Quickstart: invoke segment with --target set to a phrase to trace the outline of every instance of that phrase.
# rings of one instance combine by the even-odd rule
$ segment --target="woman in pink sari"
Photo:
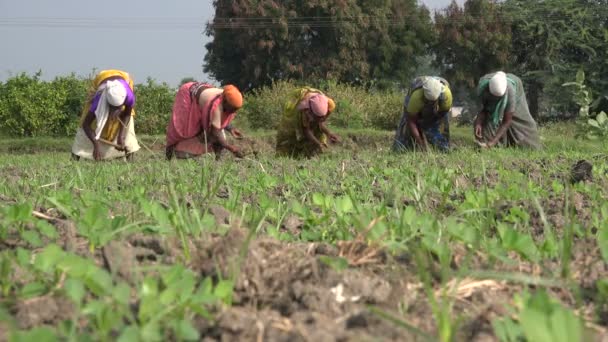
[[[243,102],[242,94],[234,85],[227,85],[222,88],[217,88],[205,83],[190,82],[181,86],[176,96],[171,117],[167,128],[166,143],[166,156],[168,160],[174,156],[180,159],[196,157],[209,152],[214,152],[218,155],[225,148],[238,157],[242,157],[242,153],[236,146],[228,144],[225,138],[224,129],[228,130],[233,136],[240,137],[240,132],[235,129],[230,129],[230,123],[234,118],[238,109],[242,108]]]

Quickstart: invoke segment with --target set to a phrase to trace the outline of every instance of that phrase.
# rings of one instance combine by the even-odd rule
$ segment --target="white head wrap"
[[[507,78],[505,73],[501,71],[499,71],[490,79],[489,84],[489,90],[491,94],[498,97],[502,97],[506,93],[507,87]]]
[[[430,101],[436,101],[439,97],[443,91],[443,85],[440,81],[435,78],[431,77],[427,77],[423,82],[423,86],[422,86],[425,98]]]
[[[106,86],[107,96],[107,100],[109,104],[116,107],[123,105],[127,95],[127,91],[121,82],[116,80],[108,81]]]

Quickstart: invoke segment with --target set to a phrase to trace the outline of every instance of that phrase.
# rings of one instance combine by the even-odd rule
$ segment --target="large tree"
[[[504,14],[509,18],[512,33],[511,56],[510,64],[513,70],[522,76],[526,84],[531,112],[535,114],[539,112],[539,103],[542,97],[552,106],[566,108],[573,103],[568,96],[564,96],[563,82],[573,81],[578,70],[583,69],[586,73],[592,89],[597,93],[605,88],[608,69],[607,49],[608,31],[606,27],[608,15],[608,3],[604,0],[507,0],[503,5]]]
[[[387,79],[402,81],[412,77],[416,66],[416,58],[428,53],[429,42],[433,40],[432,27],[428,10],[418,5],[416,0],[313,0],[309,1],[237,0],[215,0],[215,18],[207,27],[206,33],[214,38],[207,46],[204,70],[222,83],[233,83],[244,89],[266,85],[277,79],[331,79],[350,82],[364,82],[376,79]]]
[[[480,77],[489,72],[504,68],[508,64],[511,41],[510,27],[506,23],[498,3],[490,0],[467,0],[461,8],[454,0],[445,10],[436,14],[435,19],[438,39],[434,49],[438,66],[442,69],[444,76],[457,86],[464,86],[472,89]]]

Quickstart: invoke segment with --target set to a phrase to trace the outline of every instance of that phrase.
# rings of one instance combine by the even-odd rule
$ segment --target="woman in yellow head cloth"
[[[135,96],[133,90],[133,81],[128,73],[118,70],[104,70],[99,73],[93,81],[89,97],[84,109],[80,127],[77,132],[72,149],[72,156],[76,159],[82,158],[98,160],[104,160],[125,157],[130,160],[132,155],[140,149],[134,130],[134,123],[132,118],[135,114],[134,108],[135,102]]]
[[[278,128],[276,150],[278,156],[288,156],[297,157],[301,156],[310,157],[323,151],[323,149],[328,147],[327,142],[339,142],[339,137],[331,132],[325,125],[326,120],[335,108],[335,102],[324,94],[319,90],[312,88],[306,87],[295,90],[291,98],[286,104],[282,118]]]
[[[451,111],[453,99],[448,82],[442,78],[433,76],[422,76],[414,79],[404,102],[404,111],[393,142],[393,150],[399,152],[416,148],[425,151],[429,145],[434,147],[440,151],[449,151],[450,146],[449,123],[449,115]]]
[[[242,135],[237,129],[230,129],[230,124],[243,104],[243,98],[241,93],[234,85],[227,85],[222,88],[217,88],[209,84],[196,82],[188,82],[181,86],[176,96],[171,117],[167,127],[166,142],[166,156],[168,160],[174,156],[181,159],[196,157],[209,152],[214,152],[218,154],[225,148],[238,157],[242,157],[240,150],[235,146],[227,143],[223,132],[226,128],[232,135],[238,138]]]

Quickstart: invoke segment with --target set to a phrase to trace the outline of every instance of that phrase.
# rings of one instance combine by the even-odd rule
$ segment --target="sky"
[[[201,81],[213,81],[201,70],[205,53],[204,45],[211,39],[203,34],[204,24],[213,18],[212,0],[180,0],[170,1],[148,0],[106,0],[102,1],[74,0],[0,0],[0,81],[4,81],[11,76],[21,72],[34,73],[41,70],[43,79],[51,79],[58,75],[64,75],[74,72],[79,75],[87,75],[96,70],[116,68],[129,72],[138,84],[149,77],[174,86],[184,77],[192,77]],[[440,9],[448,5],[452,0],[418,0],[432,9]]]

